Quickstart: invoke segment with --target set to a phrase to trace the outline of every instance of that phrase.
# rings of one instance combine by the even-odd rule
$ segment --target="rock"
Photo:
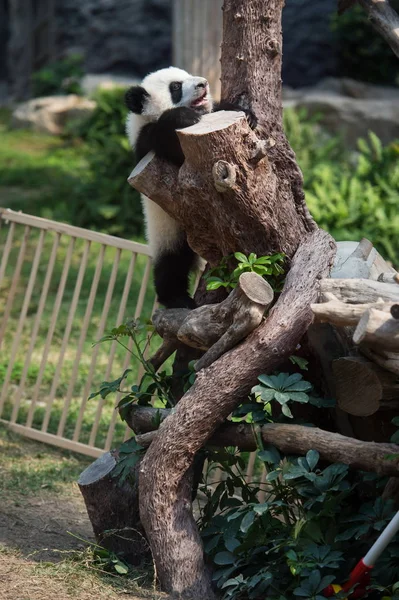
[[[117,87],[129,87],[140,82],[140,79],[131,77],[116,75],[109,73],[97,74],[89,73],[84,76],[81,81],[80,84],[83,91],[84,95],[90,96],[98,89],[111,89]]]
[[[342,135],[349,148],[356,148],[357,138],[367,136],[368,131],[373,131],[385,144],[399,137],[399,89],[374,86],[348,79],[339,80],[330,78],[311,88],[306,88],[294,94],[285,96],[284,107],[291,107],[305,110],[309,116],[320,115],[319,123],[330,133]]]
[[[343,78],[327,77],[322,80],[312,87],[301,89],[302,93],[313,92],[313,91],[333,93],[353,98],[364,99],[378,99],[382,100],[395,99],[399,102],[399,88],[395,87],[383,86],[370,84],[349,78]]]
[[[86,98],[71,94],[64,96],[54,96],[32,99],[17,106],[13,113],[12,122],[12,126],[19,128],[29,128],[36,131],[59,135],[63,132],[67,123],[71,121],[81,121],[88,118],[96,106],[95,102]]]

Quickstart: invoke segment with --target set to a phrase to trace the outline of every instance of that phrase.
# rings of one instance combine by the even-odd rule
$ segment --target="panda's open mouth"
[[[208,102],[208,91],[209,90],[205,89],[201,96],[200,96],[193,101],[191,103],[191,107],[194,108],[202,106]]]

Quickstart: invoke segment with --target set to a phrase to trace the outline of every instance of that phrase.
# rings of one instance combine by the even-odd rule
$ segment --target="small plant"
[[[283,283],[282,276],[284,273],[283,265],[285,258],[284,253],[278,253],[268,256],[263,256],[258,258],[256,254],[252,253],[248,256],[240,252],[236,252],[223,258],[218,266],[211,269],[203,276],[207,284],[207,290],[215,290],[224,287],[228,292],[236,287],[241,274],[247,272],[253,272],[258,274],[268,281],[275,291],[280,291]],[[232,271],[230,265],[235,260],[237,265]]]
[[[145,328],[139,321],[128,321],[127,323],[111,330],[108,334],[102,337],[97,343],[112,342],[117,342],[139,361],[145,371],[139,385],[133,384],[128,391],[122,388],[122,384],[127,378],[131,370],[127,368],[120,377],[112,381],[105,381],[101,383],[99,390],[90,395],[89,400],[98,396],[104,399],[110,394],[117,393],[125,394],[118,405],[122,419],[124,419],[132,404],[136,403],[142,406],[155,405],[159,407],[173,407],[175,403],[171,389],[171,378],[165,371],[157,372],[150,361],[146,358],[145,353],[151,342],[151,338],[148,334],[149,328]],[[126,337],[132,340],[132,349],[120,339]]]
[[[277,375],[260,375],[258,378],[260,384],[253,387],[251,391],[255,396],[256,400],[261,400],[264,404],[266,410],[269,406],[272,400],[276,400],[281,406],[283,414],[287,417],[292,418],[293,416],[288,406],[289,401],[304,403],[309,402],[309,395],[306,393],[312,389],[312,385],[308,382],[303,380],[302,374],[296,373],[290,375],[287,373],[280,373]]]

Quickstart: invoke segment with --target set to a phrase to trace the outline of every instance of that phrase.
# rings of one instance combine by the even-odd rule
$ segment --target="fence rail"
[[[154,307],[154,294],[150,280],[151,260],[149,248],[143,244],[6,209],[0,209],[0,418],[12,429],[29,437],[96,457],[126,437],[125,427],[117,420],[117,412],[108,400],[88,400],[89,395],[101,381],[117,378],[125,368],[131,367],[137,380],[140,373],[129,352],[114,342],[106,348],[91,344],[101,338],[106,330],[121,323],[127,318],[149,317]]]
[[[155,307],[155,297],[150,280],[151,262],[149,249],[146,245],[5,209],[0,208],[0,418],[12,430],[27,437],[94,457],[116,446],[132,434],[119,418],[114,399],[88,399],[92,391],[98,389],[100,382],[118,378],[127,367],[132,369],[132,383],[136,383],[142,375],[138,362],[133,360],[131,354],[114,341],[106,347],[92,344],[101,338],[107,330],[122,323],[127,318],[150,317]],[[249,455],[245,476],[247,482],[259,480],[264,484],[266,474],[253,453]],[[211,481],[216,484],[223,475],[219,468],[212,472]]]

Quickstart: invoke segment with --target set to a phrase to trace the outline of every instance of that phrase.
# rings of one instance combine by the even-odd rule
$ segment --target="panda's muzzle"
[[[191,103],[191,107],[195,108],[203,105],[207,103],[208,101],[209,86],[208,82],[205,80],[202,82],[198,83],[195,87],[195,88],[199,93],[198,97],[194,99]]]

